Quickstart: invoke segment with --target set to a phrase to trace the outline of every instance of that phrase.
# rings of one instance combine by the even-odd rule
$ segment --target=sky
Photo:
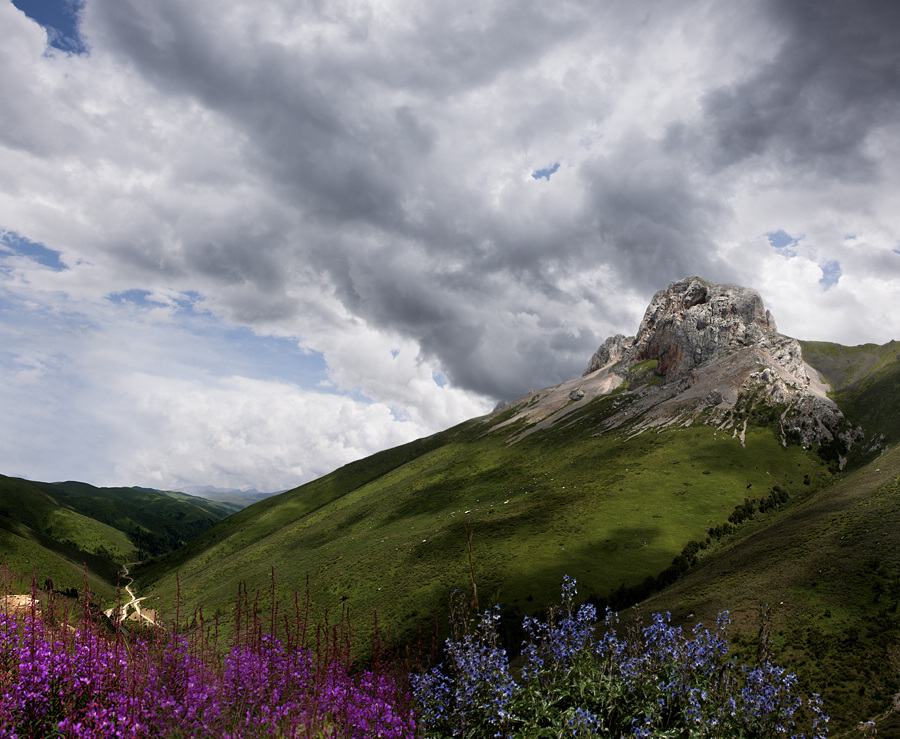
[[[579,376],[596,348],[611,334],[633,335],[654,292],[689,274],[756,288],[786,335],[852,345],[900,338],[900,6],[895,0],[675,0],[584,1],[484,0],[0,0],[0,473],[29,479],[196,490],[205,486],[271,491],[291,488],[371,453],[440,431],[525,393]]]

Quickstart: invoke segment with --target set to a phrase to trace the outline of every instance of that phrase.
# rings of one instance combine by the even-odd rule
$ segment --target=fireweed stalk
[[[607,613],[605,630],[590,604],[574,609],[575,581],[564,580],[562,606],[551,611],[546,621],[527,618],[522,670],[515,674],[498,642],[496,609],[480,615],[471,633],[447,641],[444,666],[411,676],[412,697],[400,665],[378,654],[365,670],[353,664],[350,655],[351,631],[344,617],[338,625],[310,627],[305,608],[296,599],[293,616],[280,614],[273,594],[267,628],[257,599],[251,603],[244,589],[238,604],[238,628],[223,655],[217,647],[214,632],[199,613],[194,626],[129,632],[89,611],[87,595],[81,624],[73,630],[64,618],[43,617],[34,608],[22,618],[0,613],[0,736],[19,737],[348,737],[470,737],[747,737],[824,737],[827,719],[816,696],[805,701],[795,695],[796,677],[763,660],[755,668],[739,666],[727,658],[726,613],[713,633],[698,625],[690,636],[670,624],[668,614],[653,616],[651,625],[619,635],[617,614]],[[417,728],[410,705],[414,699],[419,719]],[[810,732],[801,731],[801,712]]]
[[[816,694],[806,701],[795,695],[796,677],[766,661],[755,667],[739,666],[727,657],[726,627],[729,622],[727,612],[720,615],[715,632],[697,625],[690,636],[670,624],[670,614],[655,614],[649,626],[633,629],[625,636],[617,636],[618,615],[608,611],[604,630],[592,605],[572,607],[577,583],[566,577],[562,589],[562,607],[551,611],[547,621],[525,618],[524,666],[515,680],[505,651],[498,646],[496,610],[482,613],[470,635],[446,642],[445,663],[424,673],[410,675],[423,738],[466,737],[470,739],[516,737],[679,737],[702,738],[825,737],[827,720]],[[801,712],[807,717],[809,734],[799,727]]]
[[[201,627],[184,634],[177,629],[153,629],[133,634],[93,613],[72,630],[64,620],[46,618],[33,611],[18,618],[0,612],[0,736],[9,737],[252,737],[359,737],[412,738],[415,732],[406,679],[388,660],[377,659],[365,670],[352,664],[349,654],[350,637],[345,618],[336,626],[310,629],[300,623],[281,639],[264,632],[257,617],[246,620],[223,657],[210,641],[210,632]]]

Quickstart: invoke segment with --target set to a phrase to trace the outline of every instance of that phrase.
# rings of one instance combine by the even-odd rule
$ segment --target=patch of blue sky
[[[536,170],[531,175],[533,179],[539,179],[543,178],[549,180],[551,176],[558,171],[560,167],[560,163],[556,162],[550,167]]]
[[[78,28],[79,15],[85,0],[12,0],[13,4],[30,18],[42,26],[47,32],[50,46],[69,54],[82,54],[87,53],[88,49],[81,36]]]
[[[146,290],[136,289],[131,289],[126,291],[111,293],[106,298],[117,305],[128,303],[144,308],[157,307],[165,304],[150,299],[151,292]]]
[[[771,246],[779,250],[791,248],[797,244],[801,237],[794,237],[782,230],[771,232],[767,232],[767,237]]]
[[[390,406],[389,411],[391,416],[396,422],[403,423],[411,421],[411,418],[409,414],[406,410],[392,406]]]
[[[189,291],[166,294],[164,298],[156,297],[154,293],[148,290],[135,288],[108,294],[106,297],[109,301],[117,305],[129,304],[137,308],[150,309],[162,307],[174,308],[176,313],[192,313],[197,312],[197,307],[203,300],[203,296],[198,291]]]
[[[172,310],[177,326],[192,338],[201,355],[210,358],[206,371],[219,375],[237,374],[263,380],[276,380],[308,388],[329,386],[327,364],[322,354],[301,348],[297,339],[258,334],[248,327],[230,325],[202,308],[202,296],[194,291],[165,296],[162,300],[154,298],[154,292],[136,288],[109,294],[106,298],[115,305],[137,308],[140,313],[167,306]]]
[[[169,309],[173,323],[158,325],[162,333],[147,334],[160,351],[178,365],[188,366],[212,376],[240,376],[295,385],[307,390],[355,396],[335,389],[329,381],[328,367],[323,354],[302,348],[297,339],[258,334],[249,328],[230,324],[207,311],[196,307],[203,297],[194,291],[166,296],[168,303],[156,302],[150,290],[131,289],[106,296],[115,311],[129,308],[130,321],[164,305]],[[0,320],[8,335],[6,341],[18,341],[24,334],[32,337],[31,344],[51,346],[72,337],[110,330],[127,330],[128,323],[120,324],[115,315],[93,319],[82,311],[69,311],[58,305],[35,305],[0,288]]]
[[[195,310],[195,306],[203,301],[203,296],[199,292],[191,290],[178,293],[178,294],[172,297],[173,303],[179,307],[180,310],[191,311]]]
[[[823,276],[819,281],[825,290],[827,290],[834,285],[837,284],[842,274],[840,264],[837,260],[832,260],[819,267],[822,269]]]
[[[222,369],[232,372],[240,368],[240,374],[261,379],[276,380],[300,386],[307,389],[327,387],[329,377],[327,364],[322,353],[303,349],[296,339],[290,338],[260,335],[245,327],[229,327],[221,323],[218,327],[212,326],[207,330],[220,333],[220,337],[224,344],[222,353],[228,364]]]
[[[448,384],[448,380],[444,373],[440,372],[436,372],[432,369],[432,378],[436,385],[443,388]]]
[[[64,271],[69,268],[60,260],[60,252],[50,249],[39,243],[34,242],[11,231],[0,231],[0,258],[4,252],[26,257],[44,266],[57,271]]]

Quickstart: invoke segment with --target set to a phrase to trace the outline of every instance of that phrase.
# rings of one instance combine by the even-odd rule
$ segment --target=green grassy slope
[[[126,561],[136,555],[137,549],[122,531],[62,504],[59,496],[35,483],[17,478],[10,478],[0,475],[0,516],[11,524],[6,529],[15,528],[12,524],[19,524],[42,537],[57,542],[71,551],[79,550],[87,554]]]
[[[266,590],[273,566],[280,594],[288,599],[295,588],[302,591],[308,574],[313,601],[323,608],[351,607],[361,640],[376,609],[381,626],[389,625],[395,635],[404,635],[442,609],[453,588],[469,589],[465,522],[472,520],[474,561],[481,607],[500,601],[508,611],[534,612],[556,597],[564,573],[579,578],[584,591],[604,594],[663,570],[690,540],[705,540],[707,528],[723,523],[745,496],[764,496],[777,484],[798,498],[830,477],[820,457],[797,446],[784,449],[771,429],[749,429],[744,447],[730,434],[703,426],[644,433],[629,439],[627,429],[600,435],[595,432],[615,399],[628,403],[627,395],[616,394],[593,400],[566,422],[510,444],[521,428],[489,429],[494,421],[477,420],[343,468],[315,482],[245,509],[210,531],[167,560],[138,571],[138,586],[154,608],[174,603],[176,571],[186,608],[198,606],[227,618],[241,579],[253,590]]]
[[[115,597],[116,591],[115,585],[118,566],[108,560],[84,552],[65,545],[5,516],[0,515],[0,567],[8,567],[11,571],[28,574],[29,578],[25,592],[30,588],[32,576],[37,587],[44,587],[47,578],[51,579],[56,590],[65,591],[72,589],[80,592],[86,583],[91,592],[107,601]]]
[[[57,497],[60,502],[91,518],[109,525],[127,534],[129,539],[146,554],[155,555],[174,550],[186,542],[207,530],[228,515],[227,511],[211,501],[187,496],[179,498],[157,491],[140,488],[98,488],[82,482],[63,482],[59,483],[34,483],[40,488]]]
[[[714,623],[717,612],[728,609],[734,620],[732,632],[739,633],[751,660],[756,654],[760,603],[771,606],[772,660],[797,672],[806,689],[820,692],[840,731],[886,711],[900,686],[900,457],[900,447],[895,446],[865,467],[852,471],[791,509],[768,515],[745,527],[738,538],[709,550],[695,570],[642,605],[646,611],[670,610],[678,621]],[[899,736],[886,732],[879,726],[879,736]]]
[[[149,490],[98,488],[82,483],[50,483],[34,482],[0,475],[0,562],[5,560],[19,572],[35,572],[39,586],[49,577],[58,589],[80,588],[83,583],[83,569],[87,563],[89,583],[93,591],[108,596],[113,592],[119,565],[150,553],[159,554],[172,550],[194,536],[208,529],[227,515],[229,509],[209,501],[176,497]]]
[[[822,374],[832,387],[831,396],[850,420],[864,428],[868,436],[883,433],[888,443],[900,442],[900,342],[892,341],[883,345],[868,344],[851,347],[825,342],[800,342],[805,360]]]

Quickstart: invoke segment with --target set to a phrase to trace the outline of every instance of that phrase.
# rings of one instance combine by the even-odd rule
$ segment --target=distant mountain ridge
[[[244,489],[224,488],[213,486],[192,486],[185,489],[182,494],[204,498],[208,500],[221,502],[233,506],[237,510],[275,495],[285,492],[284,490],[273,492],[261,492],[254,488]]]
[[[48,577],[59,588],[79,588],[83,582],[85,564],[89,571],[92,589],[108,595],[115,587],[117,573],[122,563],[162,555],[179,547],[236,511],[240,507],[177,493],[156,491],[148,488],[101,488],[75,481],[51,483],[24,480],[0,475],[0,558],[25,571],[35,570],[42,586]]]

